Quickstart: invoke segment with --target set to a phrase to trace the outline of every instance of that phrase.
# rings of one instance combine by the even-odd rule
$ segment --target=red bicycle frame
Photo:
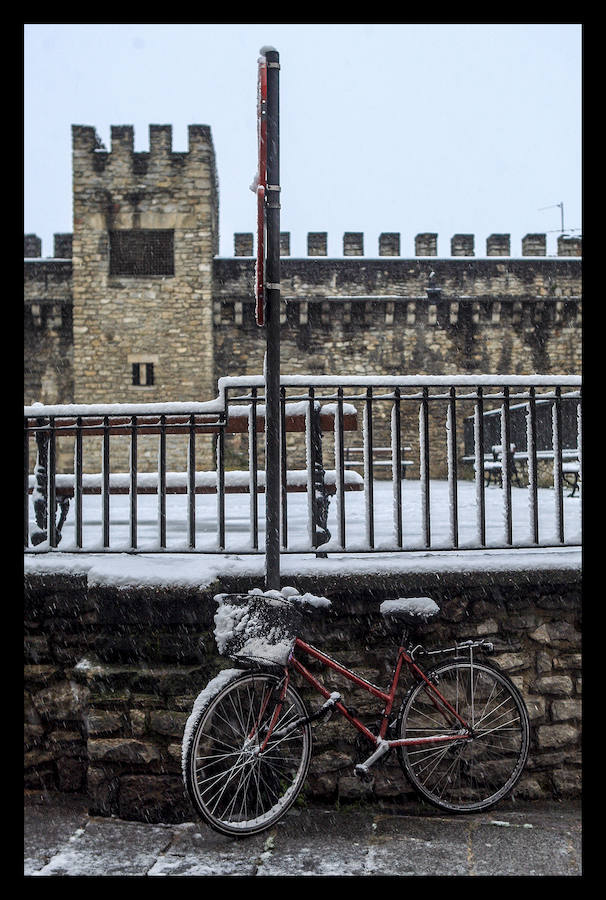
[[[440,743],[459,740],[472,732],[468,724],[444,697],[416,663],[404,647],[400,646],[390,689],[386,692],[359,676],[325,654],[296,637],[295,645],[288,664],[328,700],[332,695],[293,654],[297,649],[307,654],[335,671],[362,689],[382,700],[385,704],[378,736],[373,735],[359,719],[339,700],[334,703],[334,708],[371,742],[376,745],[385,744],[390,748],[401,746]],[[463,733],[438,735],[426,738],[405,738],[385,741],[389,718],[394,702],[403,663],[407,665],[410,671],[425,682],[431,700],[442,713],[446,710],[460,723]],[[288,683],[289,673],[287,667],[286,674]]]

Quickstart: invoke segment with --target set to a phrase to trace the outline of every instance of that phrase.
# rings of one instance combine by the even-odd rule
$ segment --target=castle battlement
[[[134,175],[145,175],[159,163],[163,165],[169,163],[175,167],[192,166],[211,162],[214,170],[214,151],[210,126],[206,125],[188,125],[188,151],[172,151],[172,126],[151,124],[149,128],[149,151],[134,151],[134,127],[130,125],[111,125],[111,144],[109,152],[92,126],[72,125],[72,145],[74,160],[82,169],[101,174],[110,169],[124,169]]]
[[[253,231],[233,234],[233,255],[219,256],[219,195],[211,128],[206,125],[189,125],[187,152],[174,151],[171,125],[152,124],[147,150],[135,150],[133,125],[112,125],[109,150],[91,125],[73,125],[73,233],[54,234],[53,256],[42,257],[42,242],[36,234],[24,235],[26,399],[63,403],[166,401],[214,397],[219,376],[257,373],[263,369],[266,333],[257,327],[254,314],[255,251]],[[291,255],[291,232],[280,233],[282,371],[300,374],[311,372],[401,374],[578,372],[581,364],[582,292],[582,236],[558,235],[556,255],[547,255],[547,233],[528,233],[513,247],[510,233],[440,235],[436,232],[380,232],[378,239],[352,229],[340,234],[337,254],[326,230],[306,232],[306,254]],[[145,383],[140,382],[140,361],[147,361]]]
[[[521,239],[521,257],[546,257],[547,237],[545,233],[529,233]],[[495,234],[487,236],[485,252],[486,257],[512,257],[510,234]],[[475,234],[456,234],[451,237],[449,257],[475,257]],[[378,256],[383,257],[401,257],[401,234],[396,232],[384,232],[379,235],[378,246]],[[416,257],[438,257],[438,233],[419,233],[414,237]],[[343,257],[364,257],[364,232],[344,232],[342,240]],[[582,257],[582,236],[559,235],[557,243],[557,256]],[[307,257],[327,257],[328,236],[327,232],[309,232],[307,236]],[[234,257],[253,256],[253,233],[234,233]],[[290,256],[290,232],[280,232],[280,256]]]
[[[546,256],[546,233],[529,233],[521,239],[521,255],[511,254],[510,234],[494,234],[487,237],[485,256],[475,254],[475,234],[456,234],[451,237],[449,255],[438,258],[472,257],[479,259],[503,256],[512,258],[535,257],[554,259],[565,257],[582,257],[582,236],[559,235],[557,242],[557,256]],[[400,251],[400,233],[386,232],[379,235],[378,248],[378,258],[393,257],[404,259]],[[438,234],[423,234],[415,235],[415,257],[438,257]],[[327,257],[328,236],[326,232],[308,232],[307,237],[307,257]],[[343,236],[343,257],[377,258],[364,254],[364,233],[354,233],[357,239],[352,241],[352,233],[346,232]],[[234,233],[234,258],[254,257],[254,233]],[[54,234],[54,252],[51,258],[68,259],[72,256],[72,233]],[[24,258],[34,259],[42,257],[42,241],[36,234],[25,234],[24,239]],[[280,252],[282,257],[290,257],[290,232],[280,232]],[[164,129],[170,126],[149,126],[153,128]]]

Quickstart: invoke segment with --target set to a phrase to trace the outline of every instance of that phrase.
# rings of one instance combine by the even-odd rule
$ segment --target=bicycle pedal
[[[314,721],[320,724],[325,724],[331,719],[336,703],[341,700],[341,695],[337,692],[333,692],[323,705],[314,713],[310,717],[310,721]]]
[[[354,775],[358,778],[365,783],[369,783],[373,781],[373,775],[364,764],[357,764],[354,768]]]

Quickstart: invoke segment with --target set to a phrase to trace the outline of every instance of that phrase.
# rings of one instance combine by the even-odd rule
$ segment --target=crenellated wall
[[[581,260],[565,258],[510,258],[500,261],[475,258],[298,258],[284,257],[281,261],[282,307],[282,368],[284,372],[345,374],[558,373],[581,371]],[[243,258],[215,260],[214,320],[216,373],[251,374],[261,371],[264,348],[264,331],[255,327],[252,303],[254,260]]]
[[[266,333],[254,321],[254,240],[251,231],[234,234],[234,257],[218,257],[219,199],[215,155],[209,126],[190,125],[188,152],[173,152],[171,125],[149,125],[149,151],[135,153],[133,126],[111,126],[111,150],[104,148],[93,127],[72,125],[74,232],[55,235],[53,258],[41,258],[41,241],[35,234],[24,235],[25,277],[25,402],[144,402],[158,400],[204,400],[216,397],[219,376],[261,373],[263,369]],[[556,256],[546,256],[546,234],[529,233],[522,238],[519,256],[512,250],[510,234],[490,234],[479,256],[474,234],[454,234],[450,240],[447,256],[436,232],[418,233],[414,239],[415,256],[403,256],[400,232],[380,233],[376,255],[370,255],[362,232],[346,232],[342,239],[342,256],[327,257],[328,235],[324,232],[307,233],[307,257],[291,257],[290,232],[282,232],[280,241],[282,298],[281,370],[293,374],[564,374],[581,372],[582,238],[559,235]],[[132,240],[160,230],[171,235],[171,267],[161,274],[115,273],[110,250],[117,233]],[[133,367],[147,362],[153,365],[154,384],[136,383]],[[141,446],[142,460],[155,467],[156,446]],[[128,463],[127,440],[113,458],[121,469]]]
[[[57,260],[31,259],[26,262],[24,274],[24,338],[25,342],[24,367],[24,399],[26,403],[37,402],[47,403],[68,402],[72,399],[74,390],[73,377],[72,267],[70,259]]]

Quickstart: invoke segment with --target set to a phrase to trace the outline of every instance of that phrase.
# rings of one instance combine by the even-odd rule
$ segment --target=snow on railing
[[[581,498],[576,493],[582,470],[581,378],[569,375],[347,376],[281,376],[281,549],[283,553],[357,553],[511,548],[581,544]],[[264,457],[265,403],[263,375],[219,378],[217,399],[203,402],[32,405],[25,407],[25,549],[29,552],[144,552],[263,553],[265,474]],[[566,494],[569,472],[575,478],[572,494]]]

